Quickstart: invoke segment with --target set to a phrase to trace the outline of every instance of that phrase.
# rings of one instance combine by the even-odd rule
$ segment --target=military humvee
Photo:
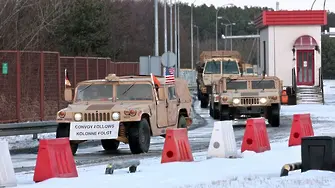
[[[65,88],[64,95],[66,101],[72,102],[68,107],[60,110],[57,114],[56,121],[59,123],[56,134],[56,138],[65,137],[69,137],[72,153],[75,154],[78,148],[78,144],[90,140],[101,140],[102,147],[108,151],[118,150],[119,142],[128,143],[132,154],[146,153],[149,149],[151,136],[165,136],[165,132],[167,128],[187,128],[192,124],[191,113],[191,107],[192,99],[189,91],[187,81],[176,78],[174,84],[164,85],[165,78],[161,77],[156,77],[161,84],[159,86],[155,84],[150,76],[128,76],[118,77],[114,74],[110,74],[105,79],[99,80],[89,80],[78,83],[74,92],[74,97],[72,97],[72,88]]]
[[[280,98],[282,81],[277,77],[271,76],[262,77],[264,76],[241,76],[233,79],[227,78],[222,78],[211,87],[215,88],[212,91],[215,96],[215,100],[211,100],[212,106],[210,113],[215,119],[226,120],[231,120],[238,119],[242,116],[251,117],[265,117],[273,127],[278,127],[280,124]]]

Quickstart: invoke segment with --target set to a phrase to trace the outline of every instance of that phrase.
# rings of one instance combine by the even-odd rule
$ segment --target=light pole
[[[170,51],[173,52],[173,4],[172,0],[170,0]]]
[[[230,3],[228,4],[226,4],[220,7],[219,6],[216,12],[216,33],[215,31],[216,35],[216,51],[218,51],[218,14],[220,9],[226,7],[227,6],[231,6],[235,4]]]
[[[220,16],[218,16],[217,19],[223,19],[229,22],[229,24],[228,24],[230,27],[230,36],[232,36],[232,26],[237,24],[235,23],[230,23],[232,22],[228,19],[224,17]],[[232,51],[232,39],[230,39],[230,51]],[[227,34],[227,30],[225,30],[225,35],[228,36]],[[225,41],[225,51],[226,49],[226,39]],[[227,29],[226,27],[225,29]]]
[[[200,42],[199,35],[199,27],[196,25],[193,26],[197,28],[197,61],[199,61],[199,56],[200,44],[199,40]]]
[[[227,29],[229,25],[230,27],[230,36],[232,36],[232,25],[235,25],[235,23],[224,24],[222,23],[220,24],[225,26],[225,34],[223,35],[228,36],[228,32]],[[230,39],[230,51],[232,51],[232,39]],[[225,50],[227,50],[227,39],[225,39]]]
[[[164,52],[167,52],[168,50],[167,39],[168,41],[167,36],[167,0],[164,0]]]
[[[159,56],[159,42],[158,27],[158,0],[154,0],[154,11],[155,17],[154,15],[155,19],[155,56]]]
[[[193,10],[194,4],[196,0],[194,0],[194,1],[191,5],[191,68],[193,71],[194,65],[194,54],[193,49],[194,51],[193,46],[194,42],[193,39],[194,41],[193,36]]]

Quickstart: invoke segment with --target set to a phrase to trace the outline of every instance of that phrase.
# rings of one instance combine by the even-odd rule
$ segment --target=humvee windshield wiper
[[[86,87],[79,91],[79,93],[85,90],[94,84],[92,82],[91,84],[86,86]]]
[[[256,86],[258,86],[264,79],[263,77],[261,80],[257,82]]]
[[[125,95],[135,84],[135,82],[127,88],[121,95]]]

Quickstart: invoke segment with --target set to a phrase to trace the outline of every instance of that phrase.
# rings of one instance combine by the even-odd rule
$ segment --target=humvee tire
[[[146,118],[142,118],[141,121],[137,122],[134,123],[129,126],[128,133],[129,146],[132,154],[135,154],[146,153],[149,151],[151,135],[150,134],[150,129],[149,124]]]
[[[120,141],[113,139],[103,139],[105,140],[101,140],[102,147],[103,147],[105,151],[116,151],[118,149],[120,142]]]
[[[215,118],[215,120],[220,118],[220,111],[215,109],[215,106],[213,107],[210,102],[210,106],[209,109],[210,107],[209,111],[210,115],[214,120]]]
[[[186,123],[187,125],[186,118],[182,115],[180,115],[178,120],[178,124],[177,128],[187,128],[187,126]]]
[[[220,121],[230,120],[229,107],[226,105],[221,105],[220,108],[220,118],[219,116]]]
[[[269,124],[273,127],[279,127],[280,123],[280,110],[279,105],[272,105],[272,106],[267,108],[267,116]]]
[[[201,102],[200,107],[203,108],[207,108],[209,103],[209,99],[208,96],[202,96],[201,98]]]
[[[69,123],[59,123],[56,131],[56,138],[64,138],[69,137],[70,130],[70,126]],[[78,144],[76,143],[71,143],[71,142],[70,140],[70,144],[71,150],[73,155],[75,155],[78,149]]]

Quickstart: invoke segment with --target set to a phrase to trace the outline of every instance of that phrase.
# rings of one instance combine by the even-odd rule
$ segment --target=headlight
[[[60,111],[58,114],[58,115],[60,118],[64,118],[66,116],[66,112],[64,111]]]
[[[82,114],[80,113],[75,113],[74,117],[75,121],[81,121],[82,119]]]
[[[264,104],[265,102],[266,104],[267,100],[266,98],[262,98],[258,101],[260,101],[260,103]]]
[[[115,121],[119,120],[120,118],[120,114],[116,112],[115,111],[112,115],[112,119]]]
[[[235,104],[239,104],[240,103],[240,99],[235,98],[234,100],[233,98],[233,103]]]

